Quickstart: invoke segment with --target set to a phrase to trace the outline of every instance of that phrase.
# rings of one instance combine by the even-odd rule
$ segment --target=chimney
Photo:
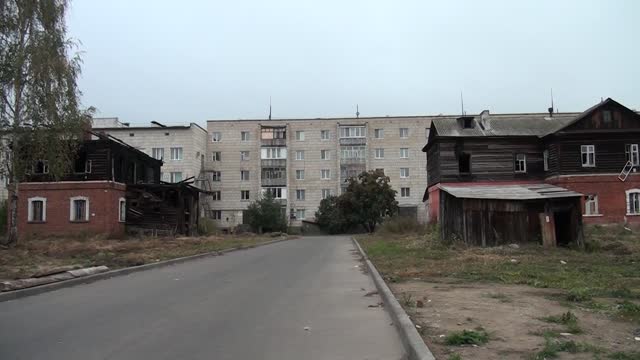
[[[489,110],[483,110],[480,115],[480,122],[484,130],[489,130],[491,129],[490,122],[490,114]]]

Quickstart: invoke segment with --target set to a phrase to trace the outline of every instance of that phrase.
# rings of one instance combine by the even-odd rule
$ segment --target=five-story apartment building
[[[432,117],[411,116],[403,117],[294,119],[280,120],[212,120],[207,123],[209,136],[204,169],[212,184],[213,195],[210,199],[210,216],[224,229],[244,223],[243,213],[249,203],[268,191],[281,203],[291,226],[300,226],[302,220],[313,220],[321,200],[326,197],[340,194],[346,187],[346,179],[366,170],[382,170],[390,179],[402,212],[415,216],[421,220],[427,218],[422,200],[422,194],[426,185],[426,157],[419,151],[426,142]]]

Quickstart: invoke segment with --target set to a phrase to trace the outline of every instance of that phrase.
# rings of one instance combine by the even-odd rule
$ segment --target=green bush
[[[206,236],[208,236],[213,235],[217,233],[217,227],[215,223],[212,219],[204,217],[199,219],[198,227],[198,231],[199,235]]]
[[[396,234],[400,235],[413,234],[423,235],[431,231],[431,227],[427,225],[419,223],[415,218],[409,217],[397,216],[389,218],[383,222],[378,231],[379,232],[385,234]]]
[[[248,207],[245,213],[247,217],[247,222],[255,233],[273,232],[281,232],[286,233],[287,229],[287,222],[280,203],[278,202],[267,192],[264,197],[251,203]]]

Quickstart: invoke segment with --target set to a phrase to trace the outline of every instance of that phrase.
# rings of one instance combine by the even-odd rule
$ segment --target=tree
[[[321,200],[318,210],[315,215],[318,225],[330,234],[336,234],[345,232],[349,227],[349,223],[345,218],[339,204],[340,198],[336,196],[330,196]]]
[[[67,36],[65,18],[69,0],[2,0],[0,4],[0,130],[2,137],[3,152],[1,172],[10,179],[12,194],[9,202],[10,224],[8,242],[15,242],[17,238],[17,212],[19,184],[36,161],[46,160],[49,173],[55,180],[69,171],[75,158],[76,150],[82,138],[82,132],[94,109],[80,109],[79,98],[81,94],[77,87],[76,81],[79,74],[81,61],[77,53],[70,55],[76,46]]]
[[[287,228],[287,222],[285,216],[282,211],[282,206],[273,197],[268,191],[263,197],[251,203],[248,207],[245,213],[247,220],[253,231],[258,233],[276,231],[286,232]]]
[[[397,211],[396,191],[389,185],[389,178],[379,171],[363,172],[357,176],[349,179],[346,191],[338,197],[330,197],[321,201],[316,217],[319,226],[329,233],[337,233],[346,231],[356,225],[360,225],[369,232],[375,231],[376,226],[386,217],[394,215]]]

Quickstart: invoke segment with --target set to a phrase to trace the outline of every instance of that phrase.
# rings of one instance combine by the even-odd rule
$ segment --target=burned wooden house
[[[611,99],[607,99],[580,113],[494,114],[484,111],[479,116],[444,116],[432,120],[428,143],[422,150],[427,153],[428,185],[423,199],[427,204],[429,221],[441,223],[443,234],[456,234],[472,244],[491,245],[518,240],[542,241],[546,238],[562,243],[581,241],[581,223],[640,222],[640,179],[636,172],[640,163],[640,115]]]
[[[34,165],[28,179],[18,185],[18,229],[20,236],[62,235],[69,233],[102,233],[118,236],[128,231],[151,233],[192,234],[197,230],[199,192],[186,181],[176,184],[160,183],[162,161],[153,158],[141,151],[128,145],[116,138],[107,135],[93,134],[96,138],[84,141],[78,149],[75,163],[71,172],[59,179],[54,179],[49,172],[47,160],[43,160]]]

